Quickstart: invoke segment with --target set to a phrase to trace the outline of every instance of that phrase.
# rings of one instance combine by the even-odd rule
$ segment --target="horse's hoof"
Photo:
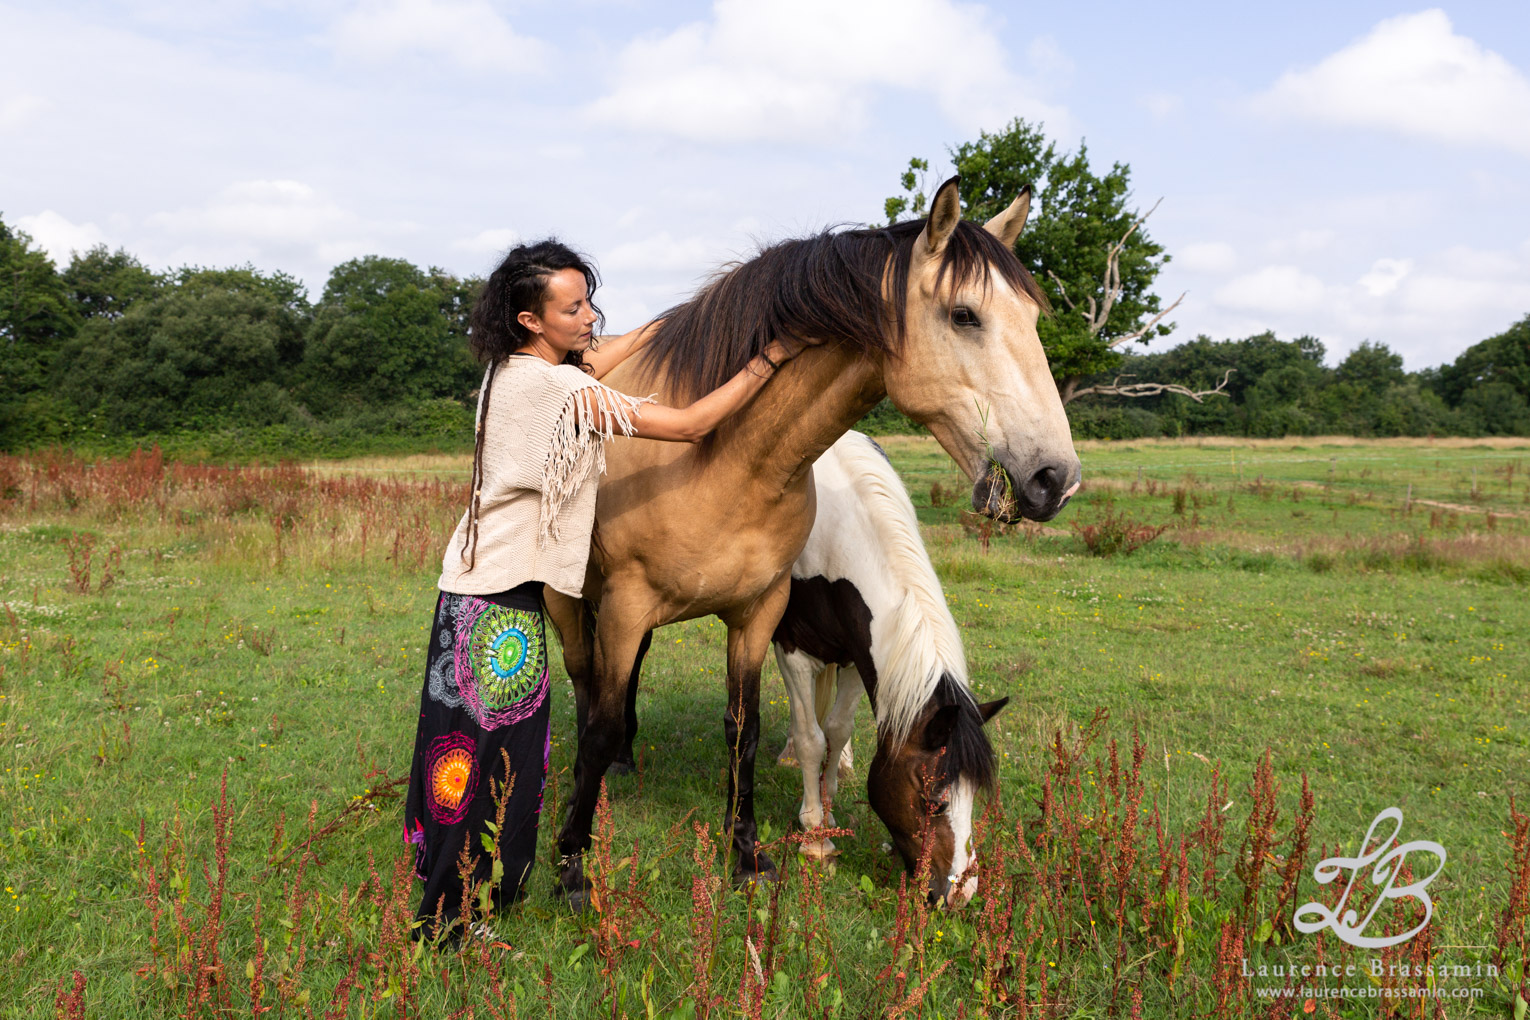
[[[585,913],[590,907],[590,893],[588,889],[566,890],[560,888],[560,892],[572,913],[577,915]]]
[[[778,882],[780,878],[779,873],[774,867],[768,870],[759,872],[745,871],[737,873],[732,877],[732,885],[735,890],[745,891],[754,886],[772,885]]]
[[[607,775],[612,776],[623,776],[633,774],[636,770],[636,763],[630,759],[618,759],[613,761],[607,770]]]
[[[765,855],[761,854],[756,859],[754,869],[743,868],[735,872],[732,878],[733,888],[741,890],[746,889],[752,885],[774,884],[780,880],[780,875],[776,867]]]
[[[803,857],[813,861],[826,862],[836,860],[841,853],[829,839],[819,841],[802,843],[799,851]]]

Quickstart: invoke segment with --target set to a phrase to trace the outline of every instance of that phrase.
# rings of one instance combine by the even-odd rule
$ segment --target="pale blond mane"
[[[898,606],[891,615],[872,620],[873,648],[882,652],[878,657],[877,728],[894,748],[901,745],[946,674],[964,691],[968,688],[967,666],[959,631],[920,536],[916,513],[900,477],[870,438],[853,432],[858,441],[834,445],[864,509],[889,570]]]

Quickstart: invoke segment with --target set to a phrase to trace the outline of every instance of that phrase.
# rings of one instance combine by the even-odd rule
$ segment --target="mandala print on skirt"
[[[443,593],[440,598],[436,616],[435,638],[438,648],[432,650],[427,669],[427,689],[430,697],[449,708],[464,708],[464,703],[459,695],[454,670],[455,656],[453,651],[458,614],[465,597],[450,593]]]
[[[425,768],[429,811],[437,823],[448,825],[462,820],[477,788],[478,768],[475,758],[475,742],[463,733],[448,733],[433,740],[426,755]]]
[[[520,897],[535,861],[536,839],[548,761],[550,733],[550,688],[540,583],[485,597],[441,593],[426,658],[404,821],[404,841],[414,852],[416,873],[424,883],[417,917],[429,923],[418,930],[423,937],[442,933],[436,922],[451,926],[462,903],[462,853],[472,861],[469,888],[493,881],[494,863],[482,845],[500,811],[495,790],[507,791],[498,837],[502,872],[492,897],[497,911]]]
[[[454,664],[456,693],[481,727],[488,731],[529,718],[544,699],[550,682],[541,613],[497,605],[475,597],[466,597],[458,607]]]

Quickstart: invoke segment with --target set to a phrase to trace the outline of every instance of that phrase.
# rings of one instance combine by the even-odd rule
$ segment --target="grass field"
[[[1522,985],[1530,901],[1530,822],[1522,815],[1530,760],[1530,441],[1175,441],[1081,444],[1086,486],[1057,521],[998,532],[961,514],[967,484],[932,440],[898,436],[883,441],[912,493],[982,696],[1011,696],[993,728],[1003,779],[977,839],[984,867],[978,899],[960,914],[930,913],[907,893],[858,778],[837,806],[843,856],[827,870],[796,866],[790,844],[798,774],[765,763],[784,739],[788,709],[769,663],[757,811],[786,876],[774,889],[729,893],[706,829],[721,817],[724,628],[705,619],[660,630],[645,668],[639,774],[611,781],[603,916],[571,917],[552,896],[551,818],[528,901],[494,922],[502,943],[429,953],[407,941],[412,907],[397,782],[408,766],[440,549],[460,509],[468,459],[429,456],[256,469],[173,465],[149,455],[91,465],[63,456],[0,460],[0,849],[1,1016],[325,1015],[804,1016],[1306,1016],[1305,1002],[1258,997],[1286,979],[1245,975],[1263,965],[1347,961],[1361,970],[1338,984],[1395,991],[1432,984],[1454,999],[1313,999],[1311,1016],[1509,1016]],[[1402,840],[1434,840],[1449,851],[1427,932],[1395,949],[1362,950],[1290,928],[1292,906],[1340,892],[1311,878],[1319,857],[1357,853],[1370,820],[1389,806],[1403,811]],[[557,671],[550,806],[566,791],[572,748],[572,691]],[[1372,959],[1434,966],[1429,978],[1365,977]],[[1403,902],[1384,907],[1375,924],[1409,927]],[[874,744],[864,710],[855,741],[863,765]]]

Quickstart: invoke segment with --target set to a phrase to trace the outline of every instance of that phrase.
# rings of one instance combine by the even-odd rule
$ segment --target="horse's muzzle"
[[[1022,518],[1034,521],[1047,521],[1056,516],[1078,489],[1081,478],[1081,465],[1074,459],[1070,462],[1045,462],[1016,473],[1009,465],[991,461],[987,472],[973,485],[972,509],[1007,523]]]

